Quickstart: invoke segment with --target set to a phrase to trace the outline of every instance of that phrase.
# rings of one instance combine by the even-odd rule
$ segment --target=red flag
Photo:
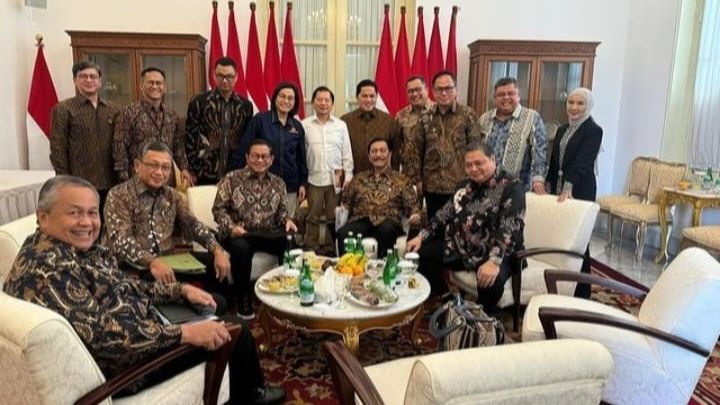
[[[305,117],[302,84],[296,56],[293,36],[292,31],[292,23],[291,19],[292,13],[292,3],[287,1],[287,9],[284,30],[284,37],[283,41],[281,65],[282,79],[296,85],[298,90],[298,100],[296,100],[298,108],[298,115],[301,119]]]
[[[27,123],[28,151],[29,164],[31,169],[52,169],[49,159],[50,151],[49,143],[51,123],[51,110],[59,102],[52,79],[45,59],[43,50],[42,37],[38,36],[37,52],[30,89],[27,109],[28,113]]]
[[[423,76],[429,89],[431,79],[428,75],[427,62],[427,56],[423,12],[423,8],[421,5],[418,9],[418,20],[416,36],[411,67],[411,75],[418,75]]]
[[[228,21],[227,57],[231,58],[237,64],[237,76],[235,86],[234,91],[247,99],[247,92],[242,58],[239,41],[234,12],[234,2],[229,0],[228,5],[230,11]],[[214,66],[213,68],[213,74],[214,72]]]
[[[379,97],[385,105],[390,115],[393,116],[399,111],[397,96],[396,80],[392,49],[392,42],[390,30],[389,13],[389,4],[385,4],[384,9],[384,21],[382,31],[376,70],[375,79],[378,89]]]
[[[456,33],[456,23],[458,10],[458,6],[452,6],[452,12],[451,23],[450,25],[447,46],[447,52],[445,65],[445,69],[452,72],[453,74],[457,76],[457,56]]]
[[[211,88],[214,88],[216,84],[215,80],[214,67],[216,61],[224,55],[221,42],[219,25],[217,15],[217,1],[212,1],[213,12],[211,22],[210,48],[208,60],[208,81]]]
[[[250,2],[251,16],[248,39],[247,69],[246,82],[247,88],[252,100],[259,111],[263,112],[268,110],[267,96],[263,80],[262,63],[261,55],[259,45],[259,40],[255,17],[255,13],[256,7],[254,2]]]
[[[401,19],[396,48],[395,56],[396,78],[398,97],[398,107],[400,108],[407,104],[407,96],[405,90],[405,84],[410,75],[410,61],[405,19],[406,8],[402,5],[401,10]]]
[[[277,85],[281,80],[281,72],[278,39],[275,22],[274,1],[269,1],[269,6],[270,10],[268,23],[268,27],[266,39],[264,66],[264,79],[265,89],[268,97],[271,97],[272,93]]]
[[[435,74],[444,69],[444,64],[442,52],[442,47],[439,26],[439,16],[440,8],[436,6],[434,9],[434,20],[429,47],[428,56],[428,74],[431,81]]]

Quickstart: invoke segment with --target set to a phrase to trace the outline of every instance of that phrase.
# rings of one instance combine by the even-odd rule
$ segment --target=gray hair
[[[489,146],[485,142],[479,141],[472,141],[467,145],[465,153],[471,153],[469,152],[479,151],[489,158],[493,157],[493,153]]]
[[[91,189],[99,202],[99,194],[93,185],[86,180],[76,176],[68,175],[58,175],[49,179],[44,183],[39,192],[37,208],[38,211],[49,212],[54,205],[57,199],[56,197],[58,190],[66,186],[73,186]]]
[[[141,145],[137,153],[136,159],[141,160],[149,151],[158,152],[164,152],[168,154],[172,159],[173,154],[169,146],[163,142],[154,139],[150,139]]]

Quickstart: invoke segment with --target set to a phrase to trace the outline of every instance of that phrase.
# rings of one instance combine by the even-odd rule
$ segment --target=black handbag
[[[464,301],[459,294],[454,294],[451,298],[433,313],[430,320],[429,331],[432,336],[439,341],[440,350],[444,351],[503,344],[505,339],[505,332],[502,322],[486,314],[481,305],[471,302]]]

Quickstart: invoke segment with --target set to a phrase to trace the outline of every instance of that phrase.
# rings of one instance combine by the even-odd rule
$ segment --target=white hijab
[[[586,108],[585,113],[575,120],[569,118],[569,125],[575,127],[580,125],[589,118],[594,104],[593,99],[592,93],[589,89],[581,87],[574,90],[569,93],[568,100],[572,95],[577,95],[581,97],[585,100]]]

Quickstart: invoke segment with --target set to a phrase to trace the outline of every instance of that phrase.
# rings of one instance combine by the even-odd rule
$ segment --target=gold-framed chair
[[[683,229],[682,234],[683,237],[681,245],[684,247],[697,246],[707,250],[711,254],[720,260],[720,225],[707,225],[703,226],[690,227]]]

